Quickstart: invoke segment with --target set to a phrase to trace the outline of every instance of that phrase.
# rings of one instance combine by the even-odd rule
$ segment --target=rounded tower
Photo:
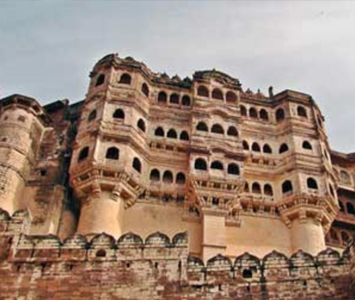
[[[278,207],[281,217],[291,231],[291,245],[293,253],[300,249],[314,255],[325,249],[325,235],[328,231],[338,211],[338,204],[335,192],[335,178],[330,159],[330,152],[320,110],[309,95],[291,91],[285,91],[276,97],[282,104],[277,107],[285,110],[285,118],[279,121],[279,128],[286,133],[282,138],[282,142],[279,150],[284,157],[284,164],[282,173],[279,179],[281,189]],[[286,150],[282,145],[288,145]]]
[[[17,210],[26,208],[26,199],[22,193],[26,183],[26,179],[34,162],[41,138],[44,127],[49,123],[49,119],[42,110],[40,106],[34,99],[19,95],[14,95],[0,100],[0,207],[11,213]]]
[[[142,77],[120,65],[120,60],[117,55],[108,55],[99,61],[95,66],[91,74],[91,80],[88,93],[83,106],[70,169],[71,183],[74,189],[76,197],[80,201],[81,210],[77,232],[81,234],[88,235],[105,232],[116,237],[122,235],[124,211],[134,203],[143,190],[141,177],[146,172],[145,163],[145,156],[142,149],[146,148],[142,131],[146,130],[144,102],[145,104],[149,95],[149,90]],[[136,103],[140,103],[138,108]]]

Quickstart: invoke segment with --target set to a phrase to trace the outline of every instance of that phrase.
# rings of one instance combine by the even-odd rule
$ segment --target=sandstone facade
[[[61,256],[68,238],[75,236],[66,252],[81,256],[77,276],[84,270],[102,275],[109,266],[120,269],[100,283],[106,286],[117,276],[127,281],[132,271],[124,273],[127,256],[133,261],[142,261],[142,265],[131,263],[143,270],[141,280],[156,272],[154,285],[158,288],[160,279],[173,282],[170,297],[209,297],[209,291],[221,292],[224,298],[252,297],[253,284],[245,280],[255,280],[255,295],[261,299],[277,299],[278,288],[272,286],[265,297],[266,280],[270,285],[269,257],[279,273],[292,282],[291,268],[299,263],[307,269],[315,294],[304,299],[320,299],[323,288],[316,287],[322,259],[333,266],[335,279],[321,279],[325,285],[344,290],[343,296],[328,299],[349,299],[351,275],[350,250],[342,254],[344,248],[351,243],[355,229],[355,192],[354,177],[355,155],[332,151],[328,141],[321,112],[311,95],[288,90],[275,94],[271,87],[268,96],[243,89],[240,81],[216,70],[195,72],[193,79],[154,73],[143,64],[130,57],[124,59],[114,55],[107,55],[94,66],[86,100],[70,105],[68,99],[42,106],[29,96],[15,95],[0,100],[0,205],[4,210],[4,220],[11,224],[21,209],[27,211],[26,228],[12,234],[11,241],[4,240],[2,274],[15,272],[17,259],[29,268],[25,283],[17,283],[25,292],[30,290],[27,280],[35,282],[32,287],[50,284],[38,275],[36,247],[50,263],[49,274],[56,274],[64,280],[72,276],[74,286],[80,278],[65,272],[67,256]],[[298,268],[295,282],[279,287],[291,293],[279,299],[295,299],[293,291],[308,296],[304,287],[298,285],[303,279]],[[96,252],[90,250],[97,238],[110,239],[110,246],[102,249],[106,256],[96,259]],[[135,243],[121,258],[119,240],[133,235]],[[152,266],[156,254],[159,258],[168,279],[161,279]],[[145,256],[148,241],[158,230],[158,245]],[[245,261],[254,265],[241,275],[245,252],[249,252]],[[54,293],[61,300],[60,291],[49,289],[34,300]],[[169,241],[181,236],[180,232],[187,232],[182,245]],[[157,297],[169,297],[163,292],[148,290]],[[209,283],[209,272],[220,284]],[[10,277],[9,293],[16,288]],[[119,298],[118,291],[107,294]],[[89,296],[99,292],[97,285]],[[276,285],[282,276],[271,280]],[[327,245],[336,250],[325,250]]]
[[[276,251],[271,252],[261,259],[247,253],[232,259],[222,255],[217,255],[204,263],[200,258],[189,255],[187,233],[178,233],[172,239],[159,232],[151,234],[144,240],[139,236],[129,232],[117,240],[104,233],[87,240],[84,236],[75,235],[61,243],[56,236],[36,236],[23,234],[29,231],[30,219],[26,211],[18,211],[10,218],[6,212],[0,210],[0,300],[64,299],[214,299],[311,300],[349,300],[354,299],[353,283],[355,278],[354,247],[348,248],[342,254],[329,248],[314,256],[300,250],[289,257]]]

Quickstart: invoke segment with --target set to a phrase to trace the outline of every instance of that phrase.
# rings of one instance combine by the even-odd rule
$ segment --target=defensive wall
[[[0,210],[0,300],[51,299],[212,299],[221,299],[304,300],[346,300],[355,299],[353,280],[355,274],[354,261],[354,247],[350,246],[342,254],[329,248],[315,256],[299,251],[289,257],[274,251],[262,258],[258,258],[247,253],[232,259],[218,254],[204,263],[201,259],[188,255],[188,237],[186,233],[180,233],[171,238],[159,232],[151,234],[145,240],[133,233],[127,233],[117,240],[104,233],[95,236],[89,240],[85,236],[75,235],[63,241],[52,235],[44,236],[27,235],[31,217],[26,211],[17,211],[11,217],[6,211]]]

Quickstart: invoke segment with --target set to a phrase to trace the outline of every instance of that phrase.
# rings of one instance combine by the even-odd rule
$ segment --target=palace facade
[[[104,57],[95,65],[90,75],[90,84],[84,101],[71,104],[67,99],[44,105],[29,96],[13,95],[0,100],[0,207],[11,215],[18,210],[27,210],[30,217],[29,234],[37,236],[56,235],[63,241],[77,233],[89,238],[103,232],[117,239],[126,233],[135,233],[145,238],[157,230],[170,238],[181,232],[188,232],[188,253],[205,261],[219,254],[232,259],[246,252],[261,257],[274,250],[290,255],[300,249],[314,256],[328,246],[341,251],[351,242],[355,231],[355,154],[346,154],[333,151],[328,141],[324,125],[324,117],[312,96],[287,89],[276,94],[271,87],[267,94],[243,89],[239,80],[217,70],[199,71],[194,73],[192,78],[183,79],[153,72],[144,64],[129,57],[123,58],[113,54]]]

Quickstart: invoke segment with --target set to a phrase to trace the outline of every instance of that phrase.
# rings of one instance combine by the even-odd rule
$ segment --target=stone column
[[[212,257],[218,254],[225,254],[226,250],[226,234],[225,219],[226,213],[223,211],[218,211],[206,208],[202,208],[203,216],[203,232],[202,236],[203,240],[202,249],[202,257],[205,262]]]

